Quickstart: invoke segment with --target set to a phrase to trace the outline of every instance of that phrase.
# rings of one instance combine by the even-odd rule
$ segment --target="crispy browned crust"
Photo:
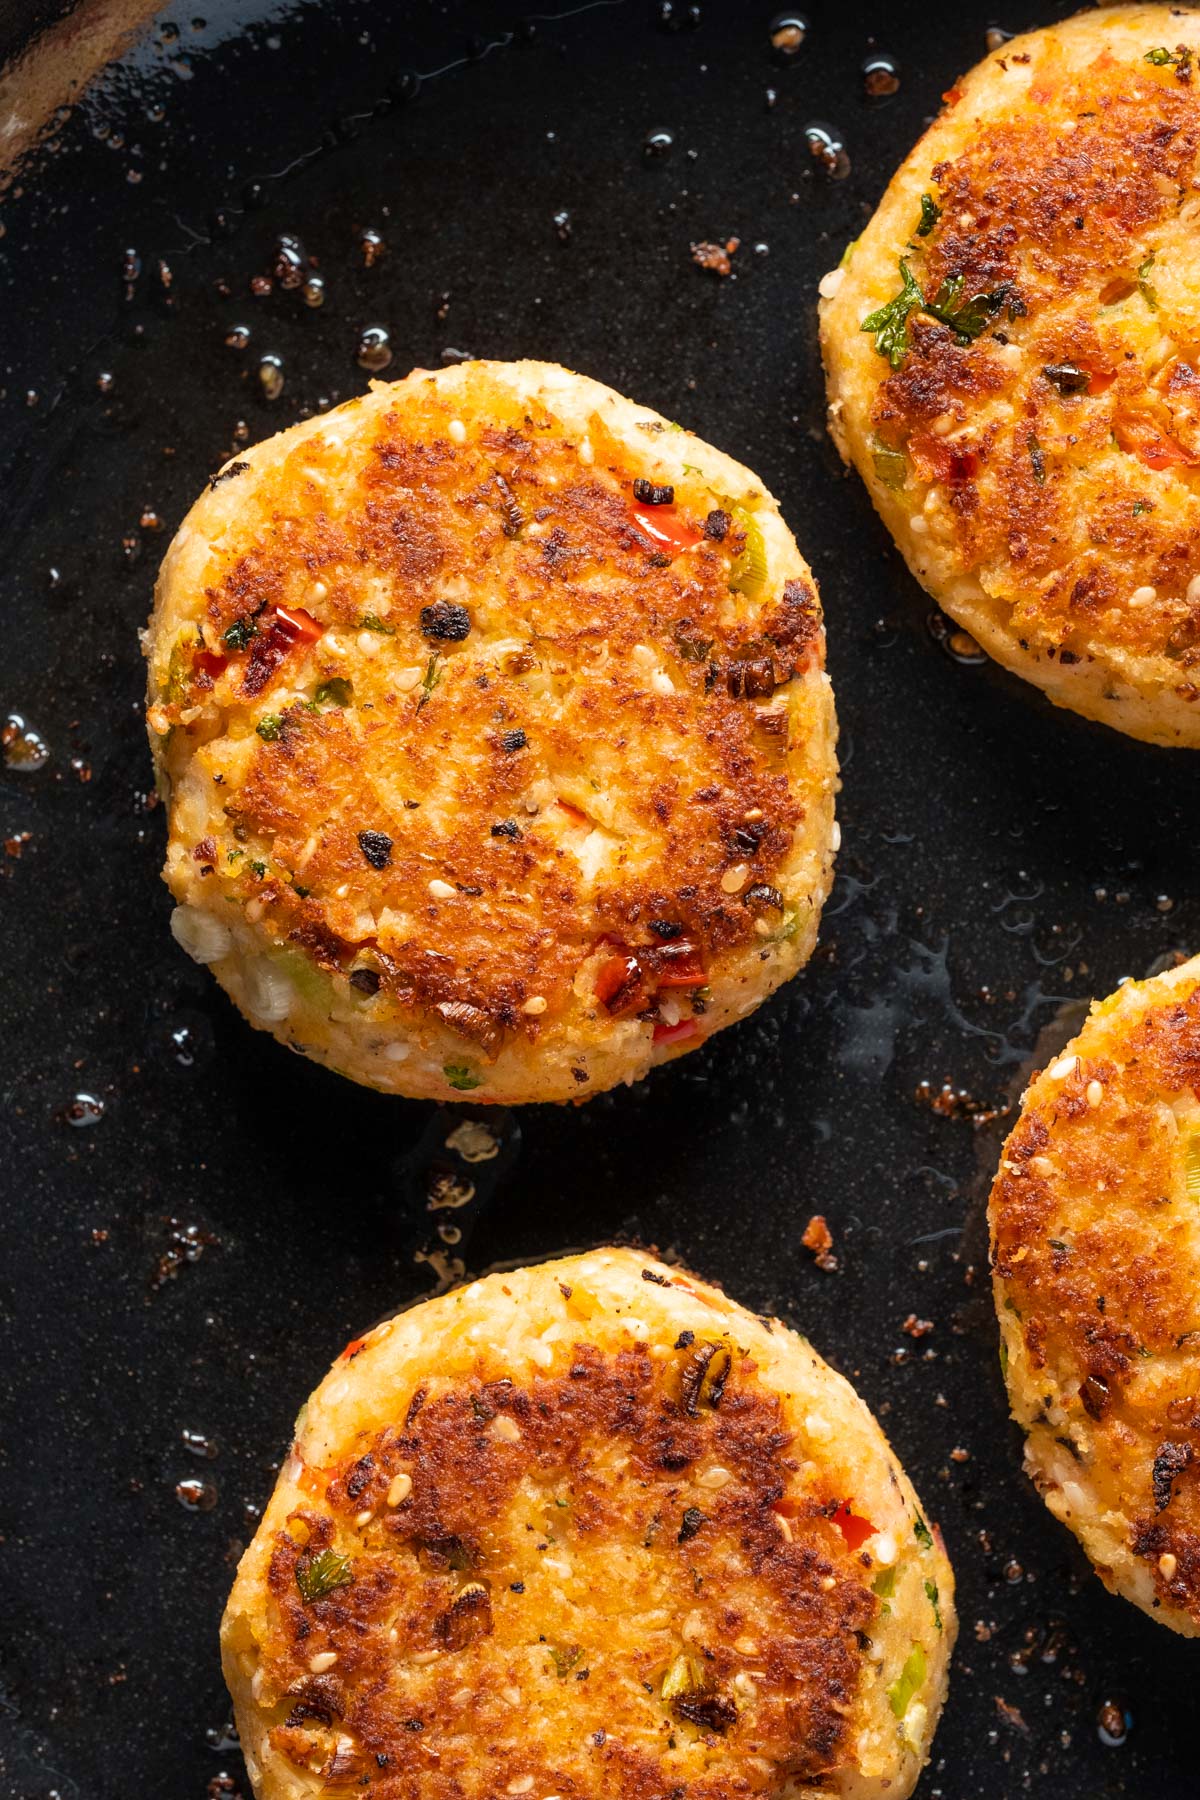
[[[824,645],[819,601],[808,574],[770,579],[758,605],[730,591],[747,532],[713,491],[735,466],[709,452],[718,475],[681,477],[673,507],[642,512],[695,535],[690,547],[663,546],[638,523],[633,483],[654,468],[656,423],[622,437],[594,413],[582,457],[579,432],[482,365],[469,372],[459,397],[413,378],[386,408],[375,395],[352,425],[354,462],[347,468],[346,428],[303,435],[293,449],[225,482],[252,481],[253,531],[221,519],[205,572],[200,633],[183,646],[150,712],[176,784],[198,752],[220,781],[218,818],[201,817],[167,872],[181,901],[197,888],[189,858],[255,917],[269,943],[295,947],[330,974],[365,965],[378,980],[377,1019],[389,1002],[410,1018],[433,1016],[488,1059],[514,1035],[532,1046],[579,1008],[579,967],[604,945],[655,953],[683,937],[706,969],[758,962],[764,940],[810,928],[811,893],[792,893],[810,798],[818,794],[822,838],[832,774],[826,719],[791,703],[820,676]],[[274,609],[302,604],[319,636],[309,650],[280,642]],[[583,840],[599,825],[613,854],[593,881]],[[349,705],[312,699],[328,682],[350,682]],[[381,622],[369,597],[378,590],[392,601]],[[176,577],[163,582],[169,608],[178,606]],[[441,636],[431,613],[456,613]],[[650,978],[641,1012],[655,1017]],[[362,834],[385,846],[373,862]]]
[[[1164,989],[1155,981],[1098,1009],[1063,1059],[1035,1082],[1006,1148],[990,1201],[996,1292],[1005,1331],[1024,1348],[1007,1366],[1015,1413],[1031,1432],[1031,1467],[1042,1485],[1050,1485],[1049,1461],[1055,1443],[1074,1464],[1070,1472],[1090,1501],[1068,1518],[1097,1557],[1091,1526],[1102,1520],[1117,1552],[1097,1564],[1105,1580],[1182,1630],[1200,1630],[1200,1312],[1198,1308],[1196,1203],[1186,1190],[1185,1160],[1193,1126],[1200,1125],[1200,990],[1193,964]]]
[[[824,315],[835,433],[852,454],[919,577],[993,652],[1065,703],[1141,736],[1200,743],[1188,707],[1200,694],[1200,592],[1188,592],[1200,569],[1200,343],[1195,332],[1195,245],[1200,99],[1192,50],[1175,56],[1179,37],[1200,43],[1195,13],[1173,16],[1166,7],[1130,7],[1081,17],[1006,45],[947,94],[945,110],[896,178]],[[993,317],[970,343],[926,314],[911,316],[908,353],[894,372],[858,328],[871,307],[900,289],[901,257],[928,298],[960,278],[960,302],[991,296]],[[890,492],[872,465],[877,450],[904,453],[908,480]],[[933,230],[917,236],[922,189],[941,210]],[[1088,376],[1084,391],[1072,391],[1047,374],[1065,367]],[[1161,49],[1172,57],[1159,66],[1145,59]]]
[[[288,1692],[286,1719],[272,1731],[273,1746],[303,1765],[331,1733],[352,1738],[378,1800],[433,1800],[487,1792],[454,1758],[462,1711],[450,1697],[465,1686],[482,1695],[507,1683],[508,1651],[530,1637],[522,1616],[536,1602],[517,1588],[541,1554],[589,1557],[600,1544],[614,1571],[625,1561],[656,1589],[661,1604],[696,1617],[704,1686],[674,1710],[660,1699],[661,1668],[590,1670],[600,1644],[546,1644],[539,1703],[528,1707],[524,1756],[503,1770],[506,1784],[533,1774],[533,1792],[560,1791],[564,1776],[563,1711],[570,1715],[570,1793],[659,1799],[666,1792],[657,1756],[628,1748],[607,1730],[618,1717],[630,1735],[695,1728],[709,1739],[708,1773],[688,1790],[699,1800],[774,1792],[783,1777],[817,1783],[853,1754],[845,1735],[862,1657],[856,1637],[878,1610],[833,1522],[814,1501],[783,1517],[780,1497],[796,1469],[778,1398],[757,1385],[753,1361],[738,1361],[717,1407],[686,1411],[680,1381],[704,1346],[682,1348],[666,1379],[643,1347],[609,1357],[582,1343],[567,1374],[522,1386],[490,1376],[483,1356],[477,1378],[410,1406],[407,1422],[381,1432],[335,1467],[324,1494],[277,1534],[268,1576],[276,1620],[263,1660],[272,1684]],[[302,1599],[295,1571],[333,1543],[351,1546],[353,1583],[310,1605]],[[680,1498],[682,1480],[702,1460],[721,1464],[732,1474],[695,1519]],[[753,1667],[758,1697],[752,1744],[739,1726],[735,1675]],[[388,1483],[402,1468],[414,1478],[411,1497],[388,1512]],[[308,1661],[325,1648],[337,1652],[336,1674],[312,1676]],[[530,1518],[525,1482],[557,1496]],[[518,1426],[516,1442],[488,1430],[498,1417]],[[449,1646],[461,1654],[422,1665],[412,1659]],[[615,1458],[629,1458],[618,1479],[599,1475]],[[328,1728],[314,1731],[313,1707],[329,1714]],[[751,1655],[733,1645],[748,1632],[757,1647]],[[606,1592],[606,1569],[597,1562],[597,1594]],[[370,1508],[373,1523],[361,1530],[354,1521]],[[384,1626],[401,1621],[395,1643]]]

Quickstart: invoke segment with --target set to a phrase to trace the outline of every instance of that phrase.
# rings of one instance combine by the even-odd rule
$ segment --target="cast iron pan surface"
[[[1057,0],[994,17],[982,2],[811,4],[808,41],[789,63],[772,60],[769,5],[704,1],[699,23],[671,32],[648,0],[614,0],[521,25],[496,8],[343,1],[262,9],[192,0],[169,8],[79,102],[0,201],[1,704],[32,732],[0,772],[3,1170],[2,1783],[17,1800],[186,1800],[247,1792],[218,1667],[216,1623],[302,1400],[349,1336],[450,1276],[618,1238],[656,1245],[804,1329],[874,1407],[944,1532],[958,1573],[962,1636],[923,1797],[1191,1797],[1200,1652],[1106,1593],[1025,1480],[1002,1389],[986,1267],[983,1203],[1005,1124],[917,1098],[922,1082],[1001,1109],[1078,1022],[1086,999],[1197,946],[1195,759],[1138,745],[1058,711],[988,664],[961,664],[824,433],[814,293],[955,76],[983,55],[988,24],[1025,28],[1071,10]],[[561,360],[682,421],[755,468],[779,497],[822,586],[842,731],[844,849],[815,964],[748,1022],[630,1092],[494,1119],[501,1155],[469,1168],[441,1149],[455,1114],[357,1089],[254,1034],[169,938],[162,814],[151,797],[138,638],[165,543],[206,478],[233,449],[365,388],[355,349],[369,325],[387,327],[397,376],[453,353]],[[298,237],[327,284],[322,309],[281,285],[256,298],[251,279],[272,275],[280,233]],[[831,180],[804,136],[815,120],[843,135],[851,171]],[[823,1271],[798,1241],[810,1214],[828,1218],[838,1267]],[[874,50],[899,60],[899,92],[869,99],[862,62]],[[740,238],[726,280],[693,265],[691,243]],[[264,398],[260,356],[282,359],[283,393]],[[467,1208],[428,1210],[469,1181],[479,1190]]]

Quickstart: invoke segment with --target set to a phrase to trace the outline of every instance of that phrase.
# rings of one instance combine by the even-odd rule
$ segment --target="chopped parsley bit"
[[[887,1689],[887,1697],[893,1713],[897,1719],[903,1719],[915,1694],[925,1682],[927,1665],[923,1647],[914,1644],[899,1676]]]
[[[895,1567],[889,1567],[880,1571],[872,1583],[872,1591],[882,1599],[890,1598],[894,1593],[895,1588],[896,1572]]]
[[[1044,455],[1036,437],[1031,434],[1026,441],[1029,452],[1035,480],[1039,486],[1044,485],[1046,480],[1046,471]]]
[[[1150,271],[1156,260],[1156,253],[1152,252],[1139,266],[1137,272],[1137,284],[1138,290],[1152,312],[1158,311],[1158,298],[1156,288],[1148,279]]]
[[[240,651],[246,648],[252,639],[259,635],[258,628],[252,619],[243,617],[234,621],[222,634],[222,642],[231,651]]]
[[[331,1549],[327,1549],[305,1564],[297,1564],[295,1572],[296,1583],[305,1602],[312,1603],[326,1597],[337,1589],[352,1584],[353,1578],[348,1559]]]
[[[263,861],[255,860],[250,863],[249,867],[259,880],[265,878],[267,871],[267,864]]]
[[[942,210],[928,193],[923,193],[921,197],[921,204],[920,220],[916,228],[916,235],[922,237],[928,237],[936,226],[942,214]]]
[[[933,1610],[936,1629],[940,1632],[943,1630],[943,1621],[939,1603],[939,1593],[937,1585],[934,1581],[927,1579],[924,1583],[924,1590]]]
[[[443,1075],[450,1086],[459,1091],[470,1091],[483,1085],[483,1078],[472,1071],[467,1064],[446,1063],[443,1068]]]
[[[567,1675],[579,1660],[582,1654],[581,1646],[573,1645],[564,1647],[550,1647],[550,1655],[559,1679],[565,1679]]]
[[[340,708],[346,707],[352,704],[353,694],[352,684],[345,678],[337,677],[323,683],[317,688],[314,698],[316,705],[328,704]]]
[[[1132,512],[1132,516],[1137,517],[1152,510],[1151,503],[1141,500],[1139,500],[1133,503]]]
[[[227,855],[227,861],[232,864],[245,855],[245,851],[239,847],[235,847],[228,850]]]
[[[859,240],[856,238],[848,242],[841,256],[839,264],[839,268],[846,268],[850,263],[854,251]]]
[[[927,1549],[933,1548],[933,1539],[928,1527],[921,1516],[916,1515],[913,1528],[915,1539]]]
[[[293,882],[293,890],[297,896],[303,899],[310,897],[312,889]]]
[[[359,623],[359,628],[386,635],[395,635],[395,628],[384,621],[375,613],[369,613],[362,616]]]
[[[899,266],[903,286],[893,299],[871,313],[863,320],[860,329],[874,334],[876,352],[887,358],[892,369],[899,368],[907,349],[907,335],[909,314],[924,307],[924,297],[905,260],[901,258]]]
[[[1178,61],[1177,56],[1164,46],[1159,46],[1152,49],[1145,54],[1144,61],[1149,64],[1158,67],[1173,65]]]
[[[890,301],[867,316],[859,328],[874,334],[876,351],[886,357],[893,369],[900,367],[908,347],[908,322],[912,312],[924,312],[946,325],[954,332],[960,345],[965,345],[979,336],[1008,298],[1011,312],[1021,303],[1011,296],[1006,284],[989,293],[979,293],[963,303],[965,276],[958,274],[943,281],[932,301],[926,299],[903,257],[898,264],[902,280],[902,290]]]
[[[276,714],[266,714],[258,722],[255,729],[257,734],[263,741],[272,742],[278,740],[281,735],[283,723],[281,716]]]
[[[417,704],[417,713],[423,708],[440,682],[441,678],[441,672],[438,667],[440,659],[440,652],[434,652],[430,659],[421,684],[422,692]]]

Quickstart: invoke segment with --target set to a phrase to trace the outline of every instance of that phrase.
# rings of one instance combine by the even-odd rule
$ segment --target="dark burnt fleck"
[[[492,825],[490,829],[491,836],[515,841],[521,838],[522,834],[515,820],[509,819]]]
[[[233,463],[209,480],[209,488],[212,492],[222,483],[234,478],[251,467],[248,461],[238,461]]]
[[[1152,1488],[1156,1510],[1161,1513],[1171,1502],[1174,1479],[1193,1462],[1195,1451],[1189,1442],[1165,1441],[1156,1452],[1152,1469]]]
[[[372,996],[378,993],[381,984],[379,975],[373,969],[361,968],[353,971],[349,977],[351,986],[357,991],[367,996]]]
[[[358,833],[358,844],[365,859],[375,870],[381,870],[387,867],[391,859],[393,845],[392,840],[386,833],[368,830]]]
[[[685,1543],[695,1537],[707,1521],[706,1515],[697,1507],[688,1507],[683,1514],[677,1538],[678,1543]]]
[[[648,921],[648,929],[658,938],[662,941],[672,941],[680,937],[683,933],[683,925],[677,922],[659,919]]]
[[[713,541],[722,542],[726,537],[730,526],[731,520],[729,513],[721,509],[713,509],[706,516],[704,528],[705,536]]]
[[[784,907],[783,897],[779,890],[769,884],[759,883],[747,889],[743,896],[743,904],[753,908],[766,908],[782,911]]]
[[[738,1714],[734,1701],[719,1693],[692,1697],[682,1697],[673,1702],[675,1713],[692,1723],[718,1733],[723,1733],[736,1722]]]
[[[643,1280],[666,1288],[671,1285],[670,1281],[655,1271],[644,1267],[641,1274]]]
[[[1080,1390],[1080,1397],[1085,1410],[1093,1419],[1099,1421],[1103,1416],[1109,1401],[1109,1390],[1107,1382],[1098,1377],[1090,1375],[1085,1378]]]
[[[445,601],[437,601],[422,608],[420,614],[420,627],[423,634],[431,640],[449,642],[461,642],[469,635],[471,628],[470,612],[465,607]]]
[[[653,506],[670,505],[674,503],[675,493],[673,486],[666,484],[655,484],[644,478],[636,478],[633,483],[633,495],[640,503]]]
[[[517,728],[506,732],[500,738],[500,748],[507,753],[513,753],[524,749],[527,745],[527,736],[523,729]]]
[[[695,1342],[695,1333],[689,1329],[685,1329],[679,1334],[674,1346],[677,1349],[689,1348]]]

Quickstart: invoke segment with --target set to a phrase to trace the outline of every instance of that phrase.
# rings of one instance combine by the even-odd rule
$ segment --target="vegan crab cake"
[[[995,1294],[1002,1334],[1002,1357],[1014,1415],[1026,1431],[1025,1465],[1053,1513],[1074,1531],[1106,1586],[1181,1633],[1200,1636],[1200,958],[1170,972],[1125,986],[1094,1007],[1080,1035],[1033,1081],[1006,1147],[990,1201]]]
[[[792,1330],[755,1317],[697,1278],[621,1248],[489,1277],[395,1317],[349,1345],[303,1410],[274,1495],[239,1569],[222,1628],[224,1665],[257,1800],[361,1790],[379,1800],[487,1800],[496,1795],[712,1800],[759,1795],[908,1796],[924,1763],[944,1695],[955,1626],[952,1570],[880,1428],[850,1387]]]
[[[817,588],[775,503],[749,471],[681,429],[588,379],[529,361],[418,372],[250,449],[222,470],[185,520],[163,564],[148,640],[150,733],[171,806],[166,878],[177,901],[174,935],[216,975],[252,1023],[365,1084],[421,1097],[470,1090],[478,1101],[573,1100],[641,1075],[750,1011],[810,957],[835,852],[835,725]]]
[[[1200,746],[1200,79],[1195,79],[1200,12],[1133,5],[1088,13],[1006,43],[946,93],[944,109],[896,174],[867,229],[821,284],[821,326],[833,435],[845,459],[854,463],[917,580],[993,657],[1062,705],[1139,738],[1169,745]]]

